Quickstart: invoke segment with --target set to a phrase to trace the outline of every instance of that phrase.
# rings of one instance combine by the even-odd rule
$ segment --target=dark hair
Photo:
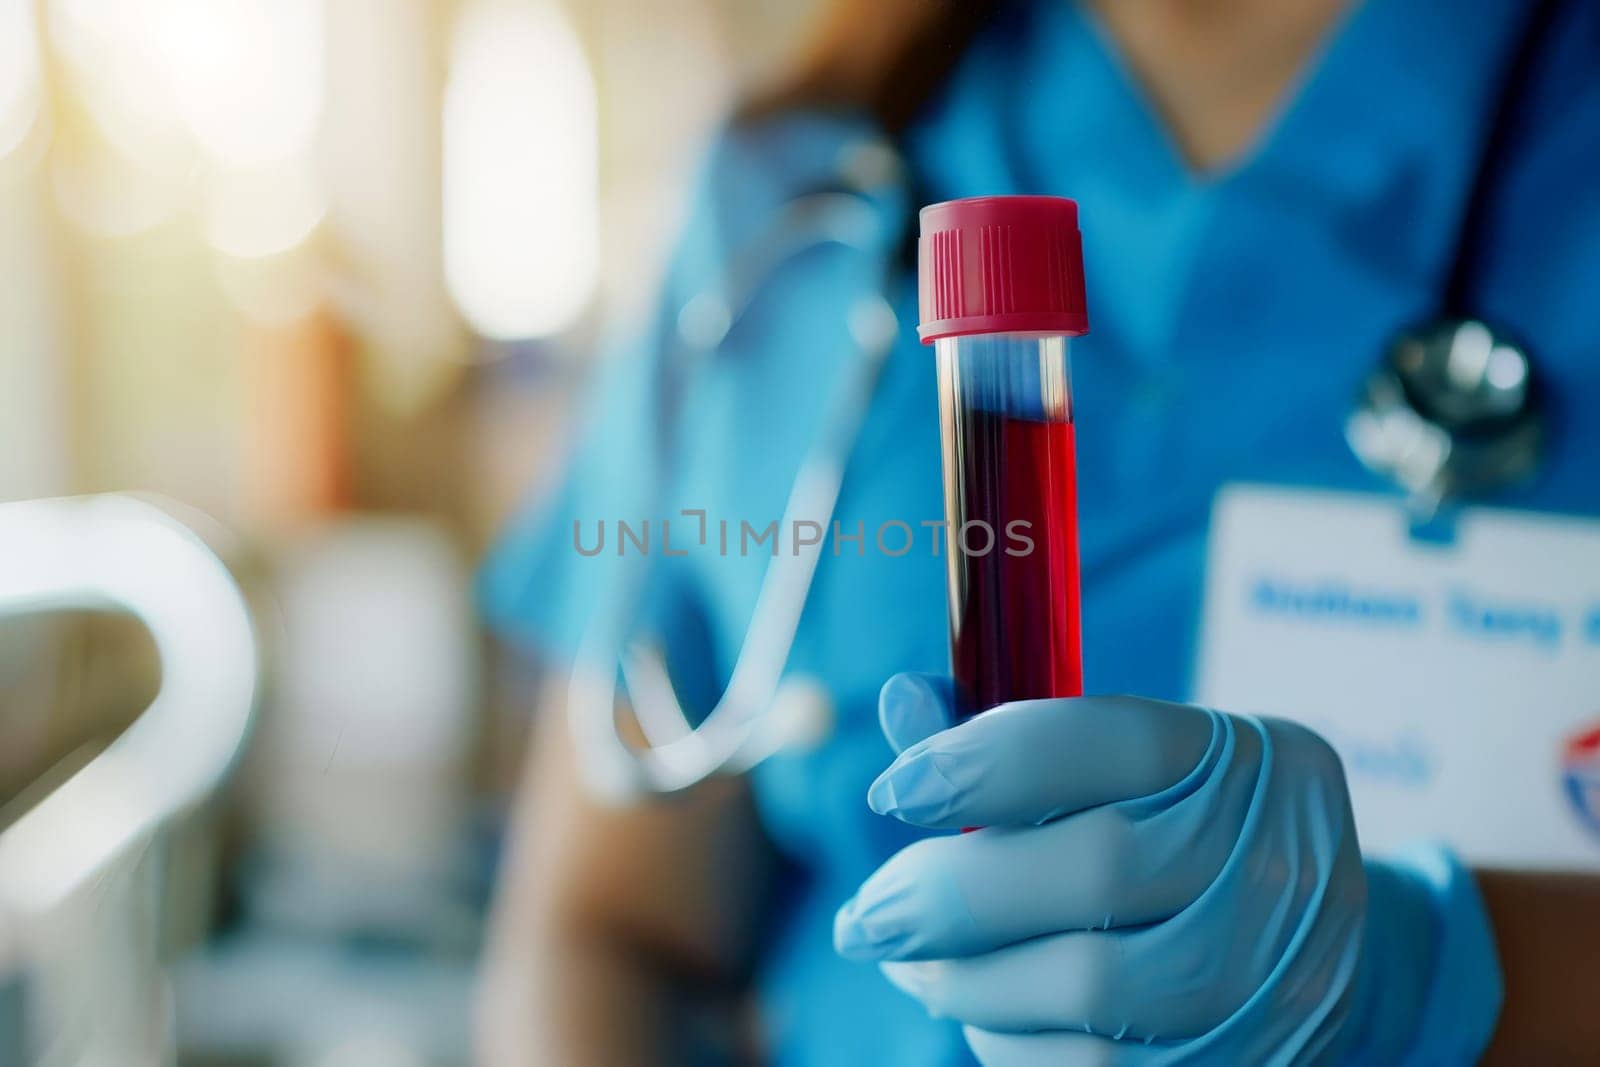
[[[1002,0],[829,0],[797,57],[793,69],[775,88],[754,97],[739,110],[739,119],[757,120],[778,112],[800,109],[851,111],[868,115],[891,137],[903,131],[945,82],[974,38],[1007,4]]]

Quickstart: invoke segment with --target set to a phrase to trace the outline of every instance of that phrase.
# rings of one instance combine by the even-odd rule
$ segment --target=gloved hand
[[[936,831],[982,825],[977,832],[930,837],[900,851],[871,876],[836,916],[835,947],[847,957],[879,961],[886,976],[937,1015],[959,1020],[978,1059],[994,1065],[1132,1064],[1471,1063],[1488,1043],[1502,994],[1487,917],[1470,876],[1442,849],[1419,851],[1404,859],[1362,864],[1340,761],[1320,736],[1296,724],[1129,697],[1027,701],[1003,706],[954,726],[948,680],[900,674],[882,689],[879,717],[898,756],[868,791],[872,810]]]

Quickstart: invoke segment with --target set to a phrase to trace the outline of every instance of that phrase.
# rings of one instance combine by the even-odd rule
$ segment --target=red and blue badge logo
[[[1563,755],[1564,783],[1569,797],[1578,816],[1591,830],[1600,836],[1600,726],[1575,736],[1566,743]]]

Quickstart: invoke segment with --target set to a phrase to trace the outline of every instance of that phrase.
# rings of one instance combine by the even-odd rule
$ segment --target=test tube
[[[1083,692],[1074,417],[1069,361],[1070,339],[1088,330],[1076,202],[1056,197],[1008,196],[956,200],[923,208],[920,215],[919,264],[920,338],[936,350],[947,536],[949,630],[952,666],[961,711],[969,715],[1009,701],[1079,695]]]

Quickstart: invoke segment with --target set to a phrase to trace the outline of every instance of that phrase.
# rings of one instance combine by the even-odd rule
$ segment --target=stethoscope
[[[710,711],[696,723],[683,708],[661,651],[652,645],[627,640],[648,569],[643,559],[586,631],[568,687],[568,722],[586,785],[599,797],[624,800],[643,794],[676,793],[714,775],[742,773],[776,752],[826,733],[832,720],[827,695],[819,684],[784,676],[823,545],[795,543],[774,554],[764,573],[747,629],[725,690]],[[820,428],[797,470],[778,529],[791,531],[799,520],[830,526],[844,474],[900,325],[887,295],[898,262],[899,228],[888,226],[878,195],[904,185],[901,159],[884,141],[873,139],[847,144],[835,161],[833,180],[789,200],[728,273],[734,284],[698,293],[682,306],[671,338],[676,350],[660,363],[668,375],[655,384],[669,398],[682,388],[682,378],[707,360],[738,327],[755,300],[803,255],[825,249],[870,257],[879,264],[878,283],[848,305],[848,332],[858,352],[823,411]],[[636,742],[626,739],[617,701],[619,672],[626,690]],[[672,455],[671,430],[661,431],[657,454]]]
[[[1545,422],[1534,366],[1525,347],[1504,331],[1468,312],[1481,258],[1479,224],[1491,208],[1515,115],[1554,2],[1535,10],[1502,93],[1466,204],[1452,264],[1435,316],[1396,335],[1360,391],[1345,424],[1345,436],[1361,464],[1403,490],[1417,519],[1430,519],[1442,504],[1503,488],[1532,474],[1541,458]],[[659,648],[628,639],[648,570],[642,559],[588,629],[568,687],[568,717],[581,772],[595,795],[614,800],[679,792],[716,775],[743,773],[777,752],[816,743],[831,728],[831,704],[821,684],[785,674],[823,546],[797,546],[770,559],[726,689],[698,722],[684,708]],[[779,530],[793,529],[796,519],[831,524],[843,476],[900,325],[885,294],[898,271],[900,241],[886,227],[879,198],[885,185],[906,182],[901,160],[886,142],[871,140],[851,144],[839,155],[831,181],[791,199],[730,273],[736,284],[699,293],[682,308],[661,389],[667,397],[735,331],[752,302],[804,254],[825,248],[875,258],[880,283],[848,305],[849,330],[859,356],[834,393],[790,490]],[[619,716],[619,673],[631,719]],[[671,440],[662,440],[659,454],[671,456]]]
[[[1544,443],[1545,417],[1534,366],[1525,347],[1508,332],[1472,314],[1474,285],[1485,257],[1483,221],[1493,209],[1505,162],[1514,156],[1513,136],[1538,57],[1555,21],[1558,0],[1543,0],[1530,13],[1518,47],[1508,65],[1466,201],[1437,314],[1431,320],[1399,332],[1366,382],[1345,423],[1345,437],[1358,459],[1370,470],[1391,480],[1406,493],[1415,519],[1426,522],[1447,502],[1482,495],[1529,478],[1538,466]]]

